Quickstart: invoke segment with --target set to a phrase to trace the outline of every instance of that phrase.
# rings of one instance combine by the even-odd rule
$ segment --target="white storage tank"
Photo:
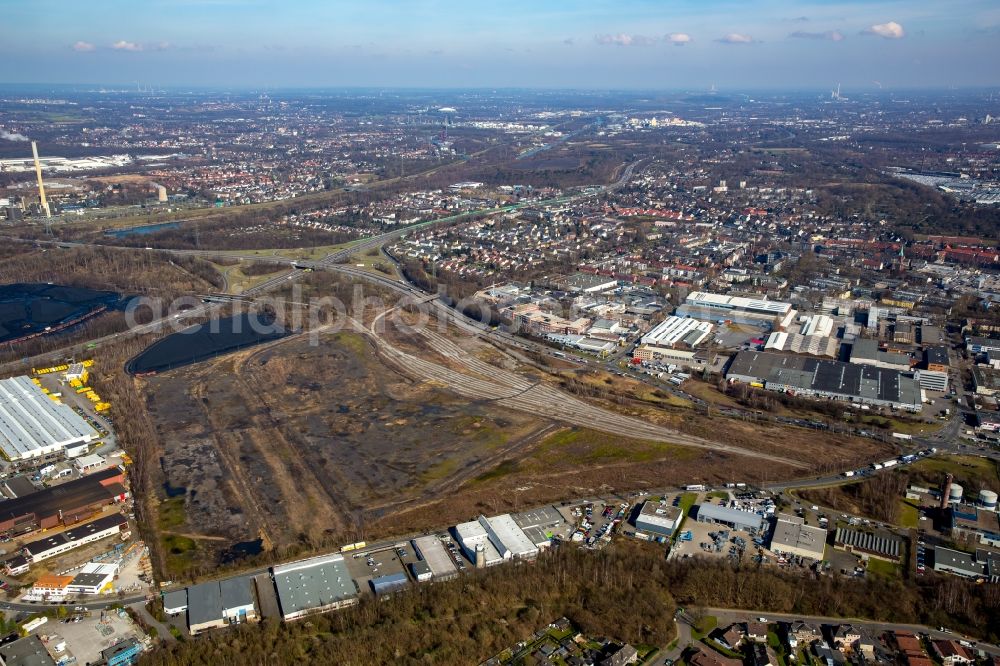
[[[948,502],[953,503],[961,502],[963,495],[963,488],[960,484],[952,483],[950,487],[949,491]]]
[[[979,494],[979,501],[981,508],[991,511],[996,511],[998,504],[998,493],[994,491],[986,489],[982,489]]]

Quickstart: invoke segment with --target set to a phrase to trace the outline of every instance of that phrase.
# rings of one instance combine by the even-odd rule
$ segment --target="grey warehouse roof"
[[[896,371],[873,366],[803,357],[759,352],[739,352],[734,359],[727,374],[728,377],[746,378],[780,386],[785,386],[864,400],[907,405],[920,405],[920,390],[917,381],[912,377]]]
[[[729,523],[739,525],[751,526],[759,529],[762,525],[763,521],[763,517],[758,514],[722,506],[706,503],[698,505],[696,517],[699,521],[710,520],[717,522]]]
[[[342,555],[335,554],[295,562],[285,565],[274,567],[273,573],[282,613],[288,615],[340,602],[357,596],[358,591],[348,571]]]

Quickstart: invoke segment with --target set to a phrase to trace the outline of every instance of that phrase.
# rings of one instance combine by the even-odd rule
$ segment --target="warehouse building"
[[[868,339],[858,339],[852,344],[850,359],[851,364],[867,365],[890,370],[905,371],[909,370],[911,366],[909,355],[880,350],[878,340]]]
[[[827,536],[827,530],[817,527],[805,525],[802,517],[786,514],[778,514],[775,523],[771,536],[770,548],[773,552],[803,557],[815,560],[822,560],[824,556]]]
[[[501,561],[513,559],[532,559],[538,556],[539,549],[517,524],[508,513],[489,518],[481,515],[477,520],[455,526],[454,530],[460,545],[468,558],[479,567],[498,563],[496,556]],[[479,558],[484,558],[481,564]],[[496,557],[492,556],[495,551]]]
[[[434,577],[430,567],[425,560],[419,560],[409,564],[410,573],[417,582],[425,582],[429,581]]]
[[[38,635],[33,634],[26,636],[0,646],[0,658],[3,664],[11,666],[55,666],[55,662],[51,657]]]
[[[974,387],[977,394],[992,397],[1000,395],[1000,371],[992,367],[976,365],[972,367]]]
[[[650,346],[672,348],[676,346],[687,348],[692,348],[699,344],[712,334],[713,327],[711,323],[683,317],[669,316],[641,338],[641,343]]]
[[[834,546],[847,552],[865,557],[873,557],[887,561],[896,562],[900,561],[902,549],[902,541],[898,538],[888,534],[879,534],[847,528],[837,528],[835,533]]]
[[[922,393],[918,382],[914,376],[878,367],[798,356],[793,356],[763,352],[743,351],[737,353],[730,365],[726,376],[728,380],[747,383],[771,390],[810,397],[842,400],[857,403],[888,406],[919,413],[922,406]]]
[[[920,369],[915,372],[915,377],[922,389],[940,392],[948,392],[949,380],[948,373],[925,369]]]
[[[0,449],[5,457],[12,461],[27,460],[62,451],[82,452],[79,445],[85,445],[94,440],[98,434],[84,420],[67,405],[54,401],[26,376],[0,380]]]
[[[834,358],[839,355],[840,341],[837,337],[814,335],[805,335],[780,331],[776,331],[769,334],[764,346],[765,350]]]
[[[970,503],[957,502],[951,505],[950,514],[949,535],[956,541],[962,541],[972,544],[979,544],[1000,547],[1000,515],[993,509],[984,509]],[[952,484],[953,489],[957,484]]]
[[[377,596],[382,596],[403,589],[409,585],[409,580],[404,572],[395,572],[397,573],[388,574],[372,578],[369,582],[373,592]]]
[[[515,523],[524,533],[533,544],[540,549],[549,547],[555,531],[566,525],[565,521],[559,512],[551,506],[547,506],[511,515]]]
[[[979,580],[980,579],[987,580],[995,583],[1000,581],[1000,553],[983,549],[979,549],[973,554],[937,546],[934,550],[934,570]]]
[[[694,506],[697,522],[714,523],[725,525],[734,529],[752,532],[762,530],[764,523],[764,519],[760,514],[707,503]]]
[[[643,503],[635,522],[637,531],[657,536],[670,537],[679,526],[683,517],[683,513],[679,507],[671,506],[650,500]]]
[[[95,595],[112,592],[114,580],[119,571],[117,564],[89,562],[74,576],[67,589],[69,593],[83,595]]]
[[[36,563],[90,543],[112,536],[122,534],[125,539],[130,532],[126,518],[117,512],[42,539],[25,544],[22,551],[31,563]]]
[[[128,493],[124,486],[124,473],[117,467],[111,467],[81,478],[12,499],[0,502],[0,536],[12,536],[24,534],[39,529],[49,529],[59,525],[70,525],[86,520],[106,506],[127,499]]]
[[[412,540],[414,551],[428,566],[434,579],[449,579],[458,575],[458,570],[454,561],[450,556],[443,542],[437,536],[427,535]]]
[[[188,625],[192,635],[210,629],[257,620],[257,614],[254,600],[252,576],[242,576],[218,581],[213,581],[190,586],[187,590],[187,601]]]
[[[355,582],[351,577],[341,554],[331,554],[290,563],[272,568],[272,572],[283,619],[287,621],[303,617],[307,615],[349,606],[357,603],[359,591]]]
[[[760,299],[739,297],[703,292],[691,292],[682,305],[677,308],[675,315],[681,317],[689,317],[706,321],[728,321],[738,324],[745,324],[765,328],[786,329],[794,323],[797,313],[790,303]]]
[[[176,615],[187,611],[188,605],[187,588],[169,591],[162,593],[162,599],[164,612],[170,615]]]

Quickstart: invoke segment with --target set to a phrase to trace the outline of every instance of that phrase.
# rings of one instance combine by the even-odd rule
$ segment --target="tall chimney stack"
[[[32,141],[31,143],[39,193],[41,205],[45,212],[47,218],[51,218],[51,212],[46,198],[42,176],[41,168],[37,149],[36,142]]]

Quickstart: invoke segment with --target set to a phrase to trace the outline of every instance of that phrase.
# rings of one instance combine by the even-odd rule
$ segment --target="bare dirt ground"
[[[204,554],[263,536],[266,549],[301,542],[313,545],[332,539],[365,538],[365,521],[386,513],[387,509],[419,498],[439,496],[462,480],[486,469],[545,429],[544,422],[483,403],[466,401],[428,383],[414,383],[382,365],[362,337],[350,332],[324,338],[322,346],[312,347],[303,339],[233,355],[150,378],[146,398],[162,444],[162,470],[173,494],[183,493],[183,512],[162,529],[166,533],[195,540]]]

